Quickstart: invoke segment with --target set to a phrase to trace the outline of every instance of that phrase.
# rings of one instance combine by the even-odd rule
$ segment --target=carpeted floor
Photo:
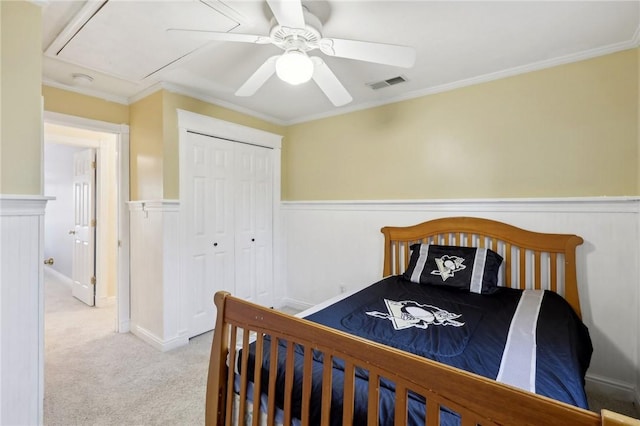
[[[115,308],[91,308],[71,296],[70,288],[50,272],[45,271],[45,384],[44,425],[204,425],[204,397],[212,332],[193,338],[189,345],[164,353],[158,351],[129,333],[123,334],[115,333]]]
[[[204,425],[204,401],[208,360],[212,337],[212,331],[191,340],[189,345],[168,352],[162,353],[130,334],[115,334],[115,307],[103,308],[91,308],[71,296],[70,287],[55,274],[45,268],[45,383],[44,424],[52,426],[89,425]],[[614,400],[604,395],[590,394],[590,407],[596,411],[606,408],[636,417],[638,413],[632,403]]]

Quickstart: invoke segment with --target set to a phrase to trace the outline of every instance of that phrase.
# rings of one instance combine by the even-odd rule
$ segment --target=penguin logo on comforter
[[[390,320],[396,330],[400,330],[412,327],[427,329],[430,325],[439,326],[449,326],[460,327],[464,325],[464,322],[457,321],[461,314],[452,313],[433,305],[421,304],[414,301],[396,301],[385,299],[384,300],[388,313],[384,313],[377,311],[366,312],[366,314],[375,317]]]

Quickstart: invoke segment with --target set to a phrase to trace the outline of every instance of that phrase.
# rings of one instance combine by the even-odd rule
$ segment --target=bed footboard
[[[303,424],[328,424],[332,411],[332,365],[338,360],[344,372],[340,405],[343,424],[353,424],[355,409],[363,409],[354,402],[356,382],[367,374],[366,397],[360,396],[360,406],[364,397],[367,423],[374,425],[379,421],[379,397],[384,383],[393,383],[394,402],[392,424],[399,426],[407,424],[408,402],[419,400],[424,408],[422,414],[429,425],[440,424],[442,407],[458,416],[460,425],[548,425],[569,424],[579,426],[638,424],[625,422],[635,420],[604,411],[601,415],[524,391],[460,370],[407,353],[238,299],[225,292],[215,294],[217,320],[210,361],[206,402],[206,424],[211,425],[231,425],[233,412],[245,413],[250,405],[253,411],[241,424],[258,424],[260,404],[250,404],[266,394],[266,424],[273,424],[276,411],[281,410],[283,423],[290,425],[296,411]],[[311,396],[311,390],[319,384],[312,382],[312,369],[321,366],[321,396]],[[277,354],[279,345],[283,346],[282,353],[286,353],[286,362],[279,365],[273,356],[268,362],[262,356],[265,351]],[[276,377],[282,377],[283,389],[276,390]],[[294,352],[301,358],[294,363]],[[248,356],[253,344],[254,356]],[[238,374],[235,364],[241,364]],[[301,399],[295,397],[301,389]],[[357,389],[363,390],[361,382]],[[380,422],[389,424],[388,419]]]

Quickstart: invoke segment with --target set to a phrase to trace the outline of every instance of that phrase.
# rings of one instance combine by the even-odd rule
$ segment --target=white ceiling
[[[99,96],[116,102],[131,103],[162,87],[257,116],[279,124],[288,124],[373,106],[609,53],[638,46],[640,39],[640,1],[463,1],[331,0],[303,1],[304,5],[321,20],[323,36],[413,46],[416,50],[416,64],[410,69],[327,56],[317,51],[355,100],[343,107],[335,108],[312,81],[299,86],[291,86],[273,76],[252,97],[238,97],[233,94],[268,57],[283,52],[273,45],[209,41],[183,33],[167,32],[168,28],[199,29],[238,33],[268,35],[272,13],[265,1],[241,0],[186,0],[172,1],[148,0],[72,1],[50,0],[43,5],[43,79],[45,84]],[[407,82],[373,91],[367,84],[403,75]],[[90,85],[78,83],[71,78],[73,73],[84,73],[94,78]]]

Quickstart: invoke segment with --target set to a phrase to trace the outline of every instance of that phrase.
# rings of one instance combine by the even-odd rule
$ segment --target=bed
[[[365,288],[303,313],[301,318],[256,305],[219,291],[214,298],[217,314],[208,375],[206,406],[206,424],[319,424],[536,425],[546,424],[597,425],[632,424],[633,420],[608,411],[597,413],[588,411],[583,381],[592,350],[587,328],[582,324],[576,272],[576,248],[584,241],[576,235],[536,233],[488,219],[459,217],[433,220],[409,227],[383,227],[384,247],[383,279]]]

